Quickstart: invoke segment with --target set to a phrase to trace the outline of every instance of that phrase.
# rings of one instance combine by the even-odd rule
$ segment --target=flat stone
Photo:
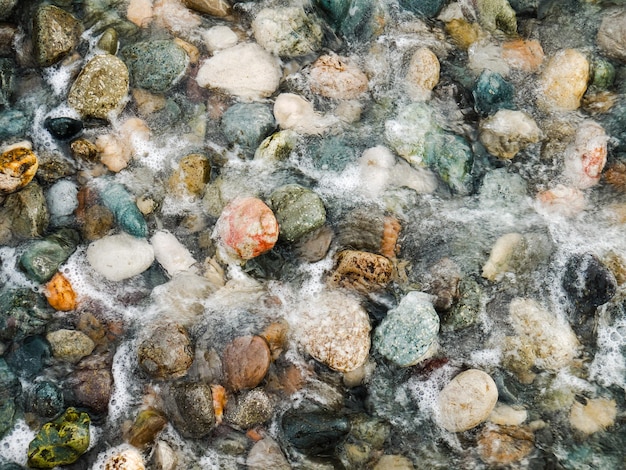
[[[87,249],[87,259],[91,267],[100,274],[111,281],[121,281],[142,273],[149,268],[154,260],[154,250],[147,240],[134,237],[125,233],[122,233],[114,235],[106,236],[91,243]]]
[[[350,429],[350,424],[347,418],[336,413],[323,410],[307,411],[292,409],[284,414],[282,418],[281,427],[286,440],[297,450],[311,456],[319,455],[324,456],[333,454],[336,447],[344,440]]]
[[[60,60],[77,46],[83,29],[81,24],[74,16],[62,9],[52,5],[43,5],[35,12],[33,27],[33,45],[35,58],[39,66],[46,67],[52,65]]]
[[[183,4],[189,8],[199,12],[208,14],[217,17],[224,17],[230,15],[232,9],[230,3],[225,0],[183,0]]]

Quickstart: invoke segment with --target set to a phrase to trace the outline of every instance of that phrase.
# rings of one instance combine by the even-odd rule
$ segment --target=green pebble
[[[280,238],[292,242],[317,229],[325,223],[326,219],[326,211],[323,203],[319,196],[312,191],[299,185],[293,184],[280,187],[273,192],[270,197],[270,206],[274,212],[280,228]]]
[[[51,279],[58,269],[60,265],[64,263],[76,249],[80,239],[78,232],[75,229],[63,228],[43,239],[31,243],[27,248],[20,258],[19,265],[29,279],[42,283],[46,282]]]

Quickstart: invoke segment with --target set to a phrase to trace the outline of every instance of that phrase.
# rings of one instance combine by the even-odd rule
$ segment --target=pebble
[[[478,451],[482,461],[488,464],[501,466],[514,464],[521,461],[529,455],[535,449],[533,432],[524,427],[510,426],[495,426],[491,425],[486,427],[480,432],[477,442]]]
[[[63,391],[56,385],[48,381],[37,382],[30,390],[26,397],[25,411],[36,413],[38,415],[49,419],[54,417],[63,412],[65,408],[64,403]]]
[[[566,217],[573,217],[584,211],[587,207],[587,202],[584,193],[580,189],[569,187],[558,183],[554,188],[539,192],[536,197],[539,204],[540,210],[548,214],[559,214]]]
[[[602,126],[595,122],[590,120],[586,120],[577,128],[574,141],[565,149],[563,175],[576,189],[586,189],[597,184],[600,180],[605,165],[607,160],[607,145],[609,138]]]
[[[261,388],[257,388],[252,390],[245,392],[238,396],[236,402],[229,400],[226,410],[225,420],[236,427],[242,429],[249,429],[269,421],[272,417],[274,409],[270,396]]]
[[[274,213],[280,229],[279,237],[290,242],[296,241],[310,233],[320,228],[326,221],[326,211],[322,200],[316,193],[309,189],[299,185],[293,184],[278,187],[273,191],[269,198],[269,204]]]
[[[82,138],[74,140],[70,143],[70,149],[72,157],[76,160],[81,163],[93,164],[93,163],[97,162],[98,150],[95,144],[89,140]]]
[[[273,133],[262,141],[255,151],[254,158],[255,160],[268,161],[283,161],[287,159],[296,146],[298,141],[298,137],[297,133],[291,130],[284,130]]]
[[[221,18],[231,15],[231,6],[229,2],[225,0],[183,0],[184,5],[193,10],[213,16]]]
[[[151,237],[150,242],[153,248],[156,259],[171,277],[181,272],[189,271],[196,262],[192,255],[189,251],[174,235],[169,232],[164,230],[159,230]]]
[[[500,403],[498,403],[492,412],[489,417],[489,422],[497,425],[506,426],[519,426],[527,420],[528,416],[528,411],[522,408],[512,406]]]
[[[527,113],[505,109],[500,109],[495,114],[480,122],[480,141],[491,154],[499,158],[508,160],[513,158],[522,150],[532,144],[539,142],[543,135],[536,123]]]
[[[543,49],[540,42],[536,40],[524,39],[516,39],[502,43],[502,57],[509,67],[529,73],[535,73],[539,71],[543,63],[545,57]]]
[[[580,432],[585,435],[589,435],[598,432],[603,431],[614,425],[617,415],[617,405],[615,400],[606,398],[595,398],[593,399],[588,399],[585,404],[575,401],[570,410],[569,421],[573,429]]]
[[[495,383],[488,373],[475,369],[470,369],[455,376],[440,392],[438,398],[438,421],[440,425],[450,432],[462,432],[474,428],[487,419],[495,406],[498,399],[498,391]]]
[[[166,40],[154,40],[136,43],[121,50],[121,54],[128,68],[133,86],[155,93],[163,93],[169,90],[181,80],[186,70],[190,60],[185,50],[174,41]]]
[[[182,436],[195,439],[199,439],[204,437],[211,433],[215,424],[215,419],[211,387],[208,384],[196,382],[177,382],[167,387],[164,399],[166,413],[170,421]]]
[[[77,46],[83,30],[81,23],[72,15],[64,10],[53,5],[42,5],[35,13],[33,21],[33,52],[38,65],[41,67],[48,67],[58,62],[71,52]]]
[[[416,364],[432,355],[432,348],[437,338],[440,324],[439,318],[431,302],[429,295],[413,291],[403,297],[397,307],[389,310],[386,316],[376,330],[373,339],[375,349],[386,358],[401,367],[408,367]]]
[[[97,272],[110,281],[118,282],[140,274],[149,268],[154,260],[154,248],[144,239],[137,238],[125,233],[104,236],[88,245],[86,256],[90,266]]]
[[[478,11],[478,16],[480,24],[488,31],[493,33],[499,30],[509,35],[517,35],[517,24],[516,13],[507,0],[477,0],[475,4]]]
[[[253,445],[248,454],[246,460],[246,466],[251,470],[265,470],[270,468],[274,470],[291,470],[291,466],[282,452],[280,447],[277,442],[270,437],[265,437]]]
[[[60,329],[47,334],[46,338],[50,344],[53,356],[59,360],[69,362],[74,364],[80,361],[82,358],[91,354],[95,347],[95,343],[85,334],[76,330]]]
[[[127,67],[121,59],[109,54],[102,54],[94,57],[85,65],[79,75],[71,86],[67,100],[69,105],[73,108],[84,118],[91,118],[108,119],[110,113],[114,116],[118,115],[124,106],[129,87],[129,76]]]
[[[285,7],[283,8],[264,8],[256,15],[252,23],[252,29],[255,39],[261,46],[274,55],[288,58],[301,56],[316,52],[321,48],[323,35],[322,27],[316,20],[315,15],[307,15],[303,8],[295,7]]]
[[[210,58],[202,62],[196,76],[197,83],[201,87],[221,89],[246,101],[254,101],[269,97],[277,90],[282,74],[281,67],[274,56],[255,43],[243,43],[217,52]]]
[[[387,258],[383,256],[363,251],[349,250],[343,250],[336,255],[337,264],[334,270],[330,275],[328,279],[329,285],[333,287],[342,287],[352,289],[365,293],[383,289],[391,280],[393,269],[391,261]]]
[[[491,281],[499,281],[507,272],[514,272],[522,261],[520,258],[525,250],[526,243],[523,235],[518,233],[509,233],[503,235],[497,239],[492,248],[489,258],[483,267],[481,276]]]
[[[271,360],[271,353],[268,345],[265,339],[259,336],[242,336],[235,339],[225,347],[222,355],[223,369],[227,388],[235,391],[251,389],[260,384],[268,372]]]
[[[141,369],[153,378],[163,380],[177,379],[185,376],[193,360],[193,348],[188,334],[185,328],[174,323],[169,323],[164,325],[159,325],[151,331],[151,335],[140,343],[137,350],[137,356]]]
[[[275,130],[276,124],[273,113],[267,105],[259,103],[237,103],[226,110],[221,118],[220,127],[226,138],[230,144],[239,146],[245,153],[250,154],[254,153],[263,140]]]
[[[439,83],[440,73],[440,64],[438,58],[430,49],[422,47],[416,50],[413,54],[410,61],[405,79],[408,93],[413,100],[425,100],[429,98],[432,90]]]
[[[29,336],[43,333],[46,324],[50,318],[50,311],[43,297],[29,289],[8,289],[6,288],[0,291],[0,328],[0,339],[3,341],[19,341]]]
[[[299,341],[310,356],[334,370],[341,372],[350,372],[362,366],[368,360],[370,348],[370,335],[371,327],[367,313],[355,298],[337,291],[331,291],[315,298],[313,302],[301,306],[300,311],[302,317],[299,321]]]
[[[71,255],[76,249],[80,240],[78,232],[73,229],[67,228],[62,228],[41,240],[37,240],[30,243],[19,259],[19,266],[25,273],[28,278],[40,283],[47,282],[52,278],[59,268]]]
[[[414,466],[410,459],[406,457],[399,455],[392,455],[388,454],[381,457],[373,468],[373,470],[414,470]]]
[[[589,81],[590,67],[589,62],[583,53],[574,49],[565,49],[557,52],[546,65],[540,78],[538,99],[538,105],[547,110],[560,111],[574,111],[580,107],[582,97],[586,90]]]
[[[94,205],[87,208],[81,221],[81,233],[84,239],[88,241],[95,241],[107,235],[113,227],[114,223],[114,217],[111,211],[103,205]]]
[[[141,454],[137,449],[131,448],[125,448],[106,459],[104,463],[104,470],[145,470],[144,460]]]
[[[37,171],[39,165],[37,157],[30,147],[30,144],[22,143],[4,150],[0,156],[0,196],[10,194],[20,190],[30,183]]]
[[[327,54],[319,57],[312,65],[309,71],[309,85],[312,92],[328,98],[347,100],[357,99],[363,95],[368,89],[368,78],[350,58],[339,56],[335,54]]]
[[[603,54],[612,59],[615,59],[621,62],[626,62],[626,12],[620,9],[613,9],[606,12],[599,27],[597,35],[597,44]]]
[[[77,184],[70,180],[64,179],[58,181],[50,187],[46,194],[46,199],[48,206],[49,214],[53,225],[59,225],[70,217],[78,207],[79,203],[77,198],[78,190]]]
[[[514,94],[514,89],[512,85],[504,79],[502,75],[496,72],[488,70],[484,70],[479,77],[475,84],[472,92],[475,102],[475,109],[482,115],[491,115],[502,109],[513,109],[512,101]]]
[[[148,234],[148,229],[147,224],[142,214],[136,204],[135,199],[123,185],[106,180],[99,189],[99,194],[103,203],[111,212],[114,216],[117,223],[126,233],[138,238],[146,237]]]
[[[126,9],[126,18],[140,28],[147,28],[149,24],[153,19],[153,15],[152,0],[130,0]]]
[[[103,51],[109,54],[114,55],[117,53],[119,44],[119,38],[117,32],[114,28],[108,27],[110,28],[106,28],[98,40],[97,47]]]
[[[0,3],[0,20],[4,20],[10,16],[14,8],[17,4],[19,0],[1,0]]]
[[[48,117],[44,122],[44,128],[54,137],[59,140],[71,140],[77,137],[83,130],[83,123],[79,120],[67,117],[62,117],[52,118]]]
[[[41,373],[44,368],[50,362],[51,354],[51,349],[49,343],[41,336],[37,335],[28,337],[16,345],[5,355],[6,361],[8,365],[14,373],[24,379],[32,379]]]
[[[140,411],[137,415],[131,427],[125,435],[127,442],[138,449],[147,449],[153,445],[159,433],[164,429],[167,424],[167,420],[164,414],[159,410],[152,408],[148,408]]]
[[[297,450],[310,456],[321,455],[332,455],[334,450],[345,438],[350,428],[350,424],[347,418],[336,413],[323,410],[304,411],[295,409],[291,409],[282,416],[281,428],[286,440]]]
[[[276,121],[282,129],[291,129],[299,133],[307,135],[320,135],[327,131],[330,127],[338,123],[338,119],[330,115],[323,115],[315,111],[313,104],[301,96],[291,93],[282,93],[276,97],[273,110]]]
[[[213,234],[228,255],[245,260],[251,259],[273,248],[279,236],[279,226],[271,209],[261,200],[253,197],[237,198],[228,204],[223,210],[215,226]]]
[[[77,369],[72,373],[67,382],[69,386],[74,398],[79,405],[95,411],[97,413],[105,413],[109,409],[109,405],[113,392],[113,377],[111,371],[111,365],[107,357],[95,357],[92,355],[80,362]],[[92,362],[84,362],[94,358]]]
[[[239,39],[236,33],[230,28],[224,25],[218,25],[210,28],[202,33],[204,43],[209,51],[213,53],[220,50],[227,49],[234,46],[238,43]]]

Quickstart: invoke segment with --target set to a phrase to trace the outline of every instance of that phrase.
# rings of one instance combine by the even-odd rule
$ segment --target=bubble
[[[24,420],[20,419],[19,418],[13,428],[0,442],[3,450],[2,453],[2,457],[9,461],[11,461],[25,466],[27,461],[28,447],[30,442],[34,439],[36,432],[30,429]]]

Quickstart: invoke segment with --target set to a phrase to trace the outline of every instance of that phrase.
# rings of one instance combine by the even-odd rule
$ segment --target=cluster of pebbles
[[[586,0],[297,0],[131,0],[0,1],[0,470],[27,468],[109,469],[316,469],[513,468],[550,469],[622,468],[626,463],[626,316],[624,311],[626,194],[626,10],[620,1]]]

